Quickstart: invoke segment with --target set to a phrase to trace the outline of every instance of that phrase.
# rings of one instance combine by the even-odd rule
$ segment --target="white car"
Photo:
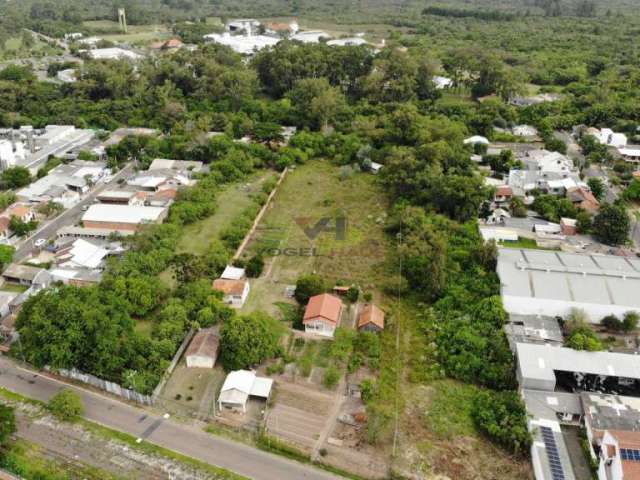
[[[46,244],[47,240],[43,238],[40,238],[35,241],[34,245],[39,248],[40,247],[44,246]]]

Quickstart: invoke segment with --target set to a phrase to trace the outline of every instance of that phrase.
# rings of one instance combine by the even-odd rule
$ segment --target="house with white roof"
[[[315,30],[313,31],[304,31],[298,32],[291,36],[290,39],[304,43],[320,43],[324,39],[329,39],[332,37],[327,33],[323,31]]]
[[[204,35],[205,41],[227,46],[239,54],[249,55],[268,47],[274,46],[280,42],[281,38],[273,36],[261,35],[254,35],[250,34],[246,35],[232,35],[228,32],[226,32],[221,34],[215,33]]]
[[[255,371],[241,370],[229,372],[226,378],[220,392],[218,399],[218,406],[221,411],[223,407],[231,409],[240,409],[243,413],[246,412],[246,405],[250,397],[256,397],[266,400],[269,398],[273,384],[273,380],[268,378],[261,377],[257,377]]]
[[[130,50],[126,50],[118,47],[113,47],[109,48],[104,48],[92,49],[87,52],[87,54],[91,59],[98,60],[129,60],[134,61],[139,60],[143,58],[143,56],[137,53]]]
[[[162,207],[154,207],[126,205],[94,204],[83,214],[82,218],[83,226],[87,228],[98,228],[114,230],[121,230],[138,231],[143,224],[161,223],[167,215],[167,209]]]

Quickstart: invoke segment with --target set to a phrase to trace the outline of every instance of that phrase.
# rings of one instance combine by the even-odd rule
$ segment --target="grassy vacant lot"
[[[171,33],[165,25],[129,25],[127,34],[121,33],[119,27],[118,22],[106,20],[100,20],[98,21],[89,21],[83,22],[83,26],[87,28],[101,38],[115,42],[138,43],[147,43],[156,40],[165,39],[171,36]]]
[[[284,300],[285,285],[294,284],[299,276],[316,272],[331,282],[339,280],[358,284],[365,292],[376,287],[382,277],[381,264],[384,260],[387,246],[383,225],[386,217],[387,199],[377,182],[377,177],[367,173],[357,173],[347,178],[341,178],[339,168],[322,161],[314,161],[300,167],[288,174],[244,254],[247,258],[259,251],[265,251],[266,265],[264,275],[252,283],[252,292],[244,310],[251,311],[260,309],[270,312],[276,312],[272,303]],[[336,218],[346,218],[346,229],[344,238],[340,238],[335,229]],[[325,231],[320,231],[315,235],[309,233],[323,217],[330,219]]]
[[[220,233],[231,225],[233,220],[252,204],[252,195],[262,192],[262,184],[269,179],[275,177],[275,173],[262,171],[254,175],[244,182],[228,186],[217,195],[217,203],[218,207],[215,214],[201,221],[184,228],[182,239],[178,246],[178,253],[186,252],[197,254],[205,254],[213,239],[217,239]]]

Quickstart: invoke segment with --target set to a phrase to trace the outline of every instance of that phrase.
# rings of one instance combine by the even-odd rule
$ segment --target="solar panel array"
[[[636,461],[640,462],[640,450],[634,449],[628,449],[622,448],[620,450],[621,452],[621,456],[622,460]]]
[[[540,427],[544,443],[553,480],[566,480],[560,459],[559,453],[554,434],[551,428],[543,426]]]

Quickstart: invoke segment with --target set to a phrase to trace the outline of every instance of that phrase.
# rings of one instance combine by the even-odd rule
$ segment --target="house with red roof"
[[[336,296],[329,294],[321,294],[310,298],[304,313],[303,321],[305,332],[333,338],[335,330],[339,324],[343,306],[341,300]]]
[[[362,310],[358,318],[358,329],[361,331],[381,332],[384,328],[385,314],[380,308],[372,304],[368,304]]]

